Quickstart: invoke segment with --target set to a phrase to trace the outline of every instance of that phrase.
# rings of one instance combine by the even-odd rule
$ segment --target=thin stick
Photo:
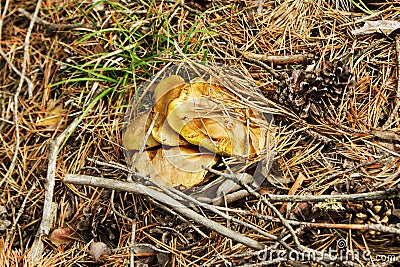
[[[357,230],[373,230],[388,233],[396,234],[400,234],[400,229],[395,227],[387,226],[380,224],[358,224],[324,223],[308,222],[292,220],[288,219],[287,222],[292,225],[301,226],[303,227],[303,230],[307,228],[311,229],[320,228],[336,229]],[[252,216],[268,221],[279,222],[279,219],[272,216],[265,215],[259,214],[253,214],[255,213],[243,210],[235,210],[235,212],[245,215]]]
[[[347,202],[346,201],[352,202],[364,200],[369,200],[392,199],[400,197],[400,186],[395,188],[391,188],[385,191],[379,191],[364,193],[353,194],[333,195],[293,195],[291,196],[287,195],[283,195],[265,194],[270,201],[275,202],[324,202],[327,200],[331,200]]]
[[[6,53],[0,48],[0,54],[11,68],[15,73],[25,80],[28,85],[28,88],[31,88],[32,91],[33,86],[32,82],[26,77],[24,77],[14,64],[11,61],[8,57]],[[3,19],[6,16],[10,1],[8,0],[5,3],[3,12],[0,16],[0,40],[2,40],[2,33]],[[0,185],[1,187],[1,182]]]
[[[8,245],[9,242],[11,237],[15,230],[17,224],[20,218],[24,212],[26,204],[27,203],[29,198],[32,193],[36,188],[36,187],[35,183],[31,188],[28,193],[25,197],[16,217],[11,228],[9,232],[8,232],[3,245],[1,253],[4,253],[5,250]]]
[[[391,149],[388,149],[380,145],[374,143],[367,140],[363,140],[363,142],[364,142],[371,145],[381,149],[382,150],[394,156],[399,157],[400,157],[400,154],[390,150]]]
[[[36,20],[37,23],[42,25],[49,29],[54,31],[57,30],[68,30],[78,28],[93,28],[93,25],[89,24],[82,23],[80,24],[63,24],[51,23],[44,20],[39,17],[37,17]],[[33,15],[22,8],[18,8],[18,12],[19,12],[24,16],[30,19],[34,18],[33,17]]]
[[[111,196],[110,199],[110,204],[113,212],[118,216],[128,221],[129,222],[133,223],[134,221],[130,218],[122,214],[115,209],[114,200],[115,190],[112,190]]]
[[[0,54],[7,63],[15,73],[23,79],[24,79],[28,86],[28,89],[32,90],[33,88],[33,84],[30,80],[30,79],[23,75],[22,74],[17,68],[11,61],[8,57],[6,53],[0,48]]]
[[[14,95],[14,109],[13,113],[15,126],[15,131],[16,139],[14,153],[10,166],[6,174],[0,182],[0,187],[4,183],[13,172],[15,168],[16,163],[19,150],[20,142],[19,122],[18,115],[18,111],[19,95],[22,89],[23,84],[25,80],[25,75],[27,67],[27,60],[29,52],[29,46],[30,38],[35,22],[37,16],[41,5],[41,0],[38,0],[33,17],[31,21],[25,38],[24,45],[24,54],[22,64],[22,69],[20,73],[20,79],[19,84],[16,91]],[[28,87],[28,92],[29,98],[32,98],[32,87]],[[4,58],[4,53],[4,52],[1,54]]]
[[[30,37],[33,30],[34,25],[38,15],[40,9],[41,3],[42,0],[38,0],[36,6],[34,13],[33,13],[31,21],[25,38],[24,45],[24,55],[22,65],[22,72],[21,70],[22,76],[25,76],[27,65],[27,59],[29,55],[29,51]],[[28,92],[29,98],[32,98],[33,95],[32,88],[28,88]],[[22,78],[20,81],[20,85],[22,88]]]
[[[269,72],[275,79],[280,79],[281,77],[274,69],[263,62],[259,60],[252,58],[248,57],[245,53],[240,50],[235,46],[234,47],[235,51],[241,55],[242,55],[246,62],[252,63],[258,66],[263,68]]]
[[[263,55],[250,52],[243,52],[243,55],[249,58],[250,58],[261,61],[265,61],[276,64],[284,64],[297,63],[310,60],[315,59],[315,55],[311,54],[292,55],[284,56]]]
[[[248,237],[244,236],[213,221],[195,212],[189,208],[183,205],[178,201],[159,191],[134,182],[128,182],[91,176],[83,175],[67,174],[64,178],[64,183],[71,183],[75,184],[96,186],[139,194],[150,196],[160,202],[172,207],[175,211],[188,218],[189,218],[198,223],[221,234],[247,246],[254,249],[263,249],[264,245]]]
[[[45,193],[44,199],[42,219],[34,241],[32,246],[31,259],[34,263],[41,259],[44,248],[44,245],[41,239],[43,235],[44,236],[48,235],[52,226],[53,222],[52,209],[53,211],[53,198],[55,183],[56,162],[58,146],[54,140],[51,140],[49,144],[48,168],[46,180]]]
[[[131,172],[129,168],[126,167],[126,165],[123,165],[115,162],[109,161],[111,162],[104,162],[88,157],[87,156],[87,160],[94,163],[98,165],[109,167],[121,170],[125,172],[129,173]]]
[[[265,198],[263,198],[260,194],[251,191],[251,188],[246,188],[247,190],[250,189],[249,193],[250,192],[254,193],[254,195],[259,197],[259,199],[269,207],[275,214],[278,217],[282,224],[288,230],[291,235],[296,247],[299,249],[302,247],[294,229],[293,228],[287,221],[279,211],[270,201]]]
[[[12,69],[19,73],[21,77],[19,85],[14,95],[14,104],[13,117],[15,128],[15,133],[16,137],[14,153],[9,167],[7,172],[4,176],[0,182],[0,188],[4,182],[10,177],[13,172],[15,168],[17,158],[19,150],[20,143],[19,122],[18,115],[18,111],[19,95],[22,89],[22,85],[24,80],[25,75],[24,74],[25,71],[24,68],[22,73],[21,74],[7,57],[1,49],[0,48],[0,53],[10,65]]]
[[[284,195],[270,194],[268,193],[264,194],[270,201],[275,202],[324,202],[327,200],[331,200],[347,202],[346,201],[352,202],[364,200],[369,200],[392,199],[400,197],[400,184],[399,186],[388,189],[384,191],[377,191],[373,192],[352,194],[332,195]],[[102,178],[105,182],[100,184],[98,180],[94,181],[96,186],[125,191],[140,194],[149,195],[140,189],[139,189],[136,183],[124,183],[120,184],[121,181],[105,179],[106,178]],[[81,184],[89,181],[89,184],[91,184],[90,176],[86,176],[71,174],[67,174],[64,179],[64,182],[67,183]],[[114,185],[113,183],[117,184],[119,185]]]
[[[43,252],[44,248],[44,244],[42,241],[42,236],[48,235],[52,226],[53,220],[52,209],[53,211],[53,198],[55,183],[56,166],[58,151],[59,148],[68,134],[74,130],[81,121],[78,116],[55,140],[49,140],[49,146],[48,167],[46,179],[45,194],[44,200],[43,209],[42,219],[33,244],[32,247],[30,256],[32,261],[36,262],[41,259]]]
[[[172,195],[176,195],[181,197],[186,200],[191,202],[194,204],[207,209],[222,217],[227,220],[235,223],[240,224],[250,229],[255,231],[264,236],[273,240],[275,240],[279,241],[279,240],[276,236],[266,232],[265,231],[254,226],[250,224],[246,223],[228,215],[224,212],[219,211],[215,206],[204,203],[201,202],[195,199],[176,189],[169,189],[162,186],[158,185],[162,190],[172,197]],[[286,244],[281,244],[288,248],[289,246]]]

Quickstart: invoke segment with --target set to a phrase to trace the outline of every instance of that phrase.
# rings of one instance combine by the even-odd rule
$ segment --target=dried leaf
[[[52,231],[49,237],[49,238],[54,244],[58,245],[67,244],[74,240],[74,232],[72,229],[68,228],[57,228]]]
[[[352,31],[352,34],[357,35],[364,34],[379,33],[383,33],[387,35],[389,35],[394,31],[400,28],[400,23],[399,21],[389,20],[379,20],[375,21],[366,21],[363,27]]]
[[[55,103],[50,103],[47,111],[44,118],[42,119],[37,120],[36,125],[39,126],[49,126],[45,129],[48,130],[52,130],[56,128],[58,124],[62,121],[66,114],[66,110],[62,108],[62,104],[55,106],[54,107]]]

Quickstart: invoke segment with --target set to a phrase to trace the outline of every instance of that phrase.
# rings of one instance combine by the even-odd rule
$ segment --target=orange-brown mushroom
[[[123,147],[127,150],[139,150],[143,142],[146,135],[147,130],[152,120],[151,109],[145,112],[138,115],[135,120],[130,123],[125,130],[122,137],[122,143]],[[147,140],[145,147],[147,149],[155,147],[161,145],[150,135]]]
[[[209,152],[202,152],[192,147],[174,147],[170,148],[161,148],[156,151],[145,151],[140,157],[135,167],[135,170],[142,175],[150,177],[151,180],[159,184],[169,187],[180,186],[191,187],[203,182],[208,171],[204,168],[213,166],[217,161],[217,157],[213,154]],[[133,156],[136,157],[137,153]]]
[[[169,103],[167,120],[172,129],[179,133],[182,136],[191,144],[202,146],[212,151],[222,155],[247,157],[251,157],[261,153],[265,146],[265,131],[253,122],[247,121],[247,116],[255,116],[255,112],[245,112],[244,108],[239,108],[235,102],[239,101],[233,95],[224,88],[203,82],[198,82],[181,88],[180,95]]]
[[[155,103],[153,109],[140,115],[127,127],[122,140],[123,146],[128,150],[132,150],[130,162],[135,162],[135,171],[157,183],[169,187],[177,186],[190,187],[203,183],[208,172],[206,168],[215,165],[218,159],[217,154],[228,156],[238,156],[246,158],[251,158],[261,154],[267,149],[268,133],[265,127],[267,125],[262,115],[249,109],[239,97],[224,87],[199,79],[186,83],[183,78],[177,75],[172,75],[159,82],[154,91]],[[146,143],[146,150],[141,154],[139,159],[135,161],[147,131],[156,114],[158,114],[153,127]]]
[[[179,96],[181,90],[185,85],[184,79],[177,75],[173,75],[166,78],[159,83],[155,89],[154,93],[155,97],[155,104],[153,108],[154,113],[157,114],[158,112],[158,117],[156,121],[152,130],[152,134],[155,140],[165,145],[171,146],[188,145],[187,141],[181,137],[178,133],[171,128],[166,119],[168,108],[169,103],[174,99]]]

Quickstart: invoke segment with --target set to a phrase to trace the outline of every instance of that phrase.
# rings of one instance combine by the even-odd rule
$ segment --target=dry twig
[[[111,162],[105,162],[90,158],[89,156],[87,159],[87,160],[94,163],[98,165],[109,167],[121,170],[128,173],[131,172],[129,168],[125,165],[119,164],[121,163]]]
[[[36,20],[37,23],[41,25],[42,25],[50,30],[54,31],[61,30],[69,30],[79,28],[93,28],[91,24],[81,23],[83,24],[61,24],[48,22],[44,20],[39,17],[37,17]],[[34,15],[33,15],[22,8],[18,8],[18,12],[19,12],[24,16],[30,19],[32,19]]]
[[[49,143],[48,167],[46,180],[45,193],[43,208],[43,213],[41,222],[35,238],[34,242],[32,246],[31,257],[32,262],[36,262],[41,259],[44,248],[44,245],[41,239],[43,235],[44,236],[48,235],[53,224],[54,213],[53,198],[55,183],[56,162],[58,152],[59,142],[51,140]]]
[[[235,51],[241,55],[242,55],[245,60],[258,66],[263,68],[269,72],[274,78],[278,80],[281,79],[281,75],[278,74],[274,69],[263,62],[259,60],[249,57],[243,52],[235,46]]]
[[[260,243],[231,230],[211,220],[200,215],[183,205],[178,201],[163,193],[146,186],[132,182],[119,181],[108,179],[100,178],[92,176],[68,174],[64,179],[64,183],[68,183],[94,186],[118,190],[150,196],[157,200],[170,206],[176,211],[185,216],[219,233],[256,250],[260,250],[265,247]],[[317,255],[321,256],[323,260],[330,261],[343,261],[343,259],[334,259],[329,255],[325,255],[305,247],[299,243],[296,234],[291,226],[290,227],[289,221],[278,215],[276,208],[274,212],[279,218],[279,219],[284,226],[292,229],[291,234],[297,244],[297,248],[302,251],[298,253],[303,253],[306,255]],[[277,241],[292,252],[292,249],[284,242],[278,239]],[[226,216],[227,215],[220,215],[226,217]],[[265,199],[263,202],[266,203]]]
[[[261,61],[265,61],[276,64],[289,64],[298,63],[315,59],[315,55],[311,54],[297,55],[279,56],[269,55],[264,55],[258,54],[251,52],[243,52],[242,55],[255,60]]]
[[[354,201],[369,200],[390,199],[394,199],[400,197],[400,187],[396,187],[394,188],[390,188],[385,191],[377,191],[365,193],[350,194],[334,195],[277,195],[266,193],[265,195],[270,201],[277,202],[282,202],[280,201],[289,202],[322,202],[327,200],[337,201],[341,201],[345,202],[348,201],[352,202]]]
[[[256,192],[246,184],[241,181],[239,175],[241,174],[228,174],[214,170],[210,168],[208,168],[209,171],[213,173],[223,177],[227,179],[231,179],[232,180],[244,188],[251,195],[255,197],[268,206],[279,219],[292,236],[294,243],[295,241],[296,248],[300,249],[301,245],[295,232],[291,225],[290,225],[277,208],[268,200],[258,193]]]
[[[400,229],[395,226],[385,226],[381,224],[352,224],[330,223],[325,223],[307,222],[287,219],[287,222],[292,225],[299,226],[303,227],[303,230],[309,228],[307,229],[326,228],[335,229],[358,230],[371,230],[395,234],[400,234]],[[277,218],[272,216],[270,216],[259,214],[255,214],[254,212],[250,212],[243,210],[233,210],[236,212],[240,213],[244,215],[252,215],[264,220],[277,222],[281,221]]]
[[[31,258],[33,262],[39,261],[42,256],[44,245],[42,240],[42,236],[48,235],[53,223],[53,198],[55,183],[56,169],[58,150],[61,145],[65,139],[77,126],[80,122],[81,118],[77,117],[55,140],[49,140],[48,166],[47,173],[45,191],[45,196],[44,200],[43,209],[42,219],[33,244],[32,247]]]
[[[132,182],[126,182],[84,175],[69,174],[64,177],[64,183],[69,183],[94,186],[118,190],[144,195],[150,196],[158,201],[166,204],[182,215],[195,221],[200,224],[205,226],[217,232],[249,247],[256,249],[262,249],[264,246],[257,241],[241,235],[236,232],[225,227],[209,219],[198,214],[189,208],[183,205],[179,202],[165,194],[161,192],[143,185]]]
[[[23,47],[24,47],[24,55],[22,65],[22,70],[21,72],[23,78],[26,74],[27,62],[29,54],[30,38],[34,26],[39,13],[40,8],[42,0],[38,0],[36,4],[35,10],[32,16],[31,20],[25,39]],[[32,88],[28,88],[28,92],[29,98],[32,98],[33,92],[32,93]],[[19,92],[22,88],[22,80],[21,78],[19,88],[20,88]]]
[[[38,0],[37,4],[26,35],[23,47],[24,49],[24,54],[22,64],[22,68],[21,72],[16,73],[20,75],[20,79],[18,87],[14,95],[14,110],[13,110],[15,129],[15,133],[16,139],[14,152],[12,160],[8,170],[6,174],[0,182],[0,186],[10,177],[13,172],[15,168],[16,163],[19,150],[20,142],[19,120],[18,116],[19,96],[21,92],[24,81],[26,81],[26,76],[27,62],[29,54],[29,48],[30,38],[35,22],[35,20],[40,10],[41,0]],[[31,99],[32,96],[32,90],[31,83],[28,82],[28,94]],[[0,48],[1,55],[6,59],[9,64],[12,63]],[[11,64],[11,67],[15,72],[17,69]]]
[[[0,54],[7,63],[15,73],[23,79],[27,84],[31,91],[33,88],[33,84],[30,79],[23,75],[18,69],[12,62],[8,57],[6,53],[0,48]]]

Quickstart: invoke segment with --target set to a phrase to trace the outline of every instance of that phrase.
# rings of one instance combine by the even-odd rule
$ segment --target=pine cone
[[[310,115],[323,116],[327,105],[331,109],[335,109],[340,105],[341,101],[347,99],[354,86],[354,82],[351,77],[351,74],[346,66],[340,61],[333,63],[325,60],[321,65],[312,72],[307,72],[303,70],[293,70],[291,74],[287,76],[286,80],[281,83],[275,93],[273,98],[279,103],[291,109],[298,114],[302,118],[307,119]]]

